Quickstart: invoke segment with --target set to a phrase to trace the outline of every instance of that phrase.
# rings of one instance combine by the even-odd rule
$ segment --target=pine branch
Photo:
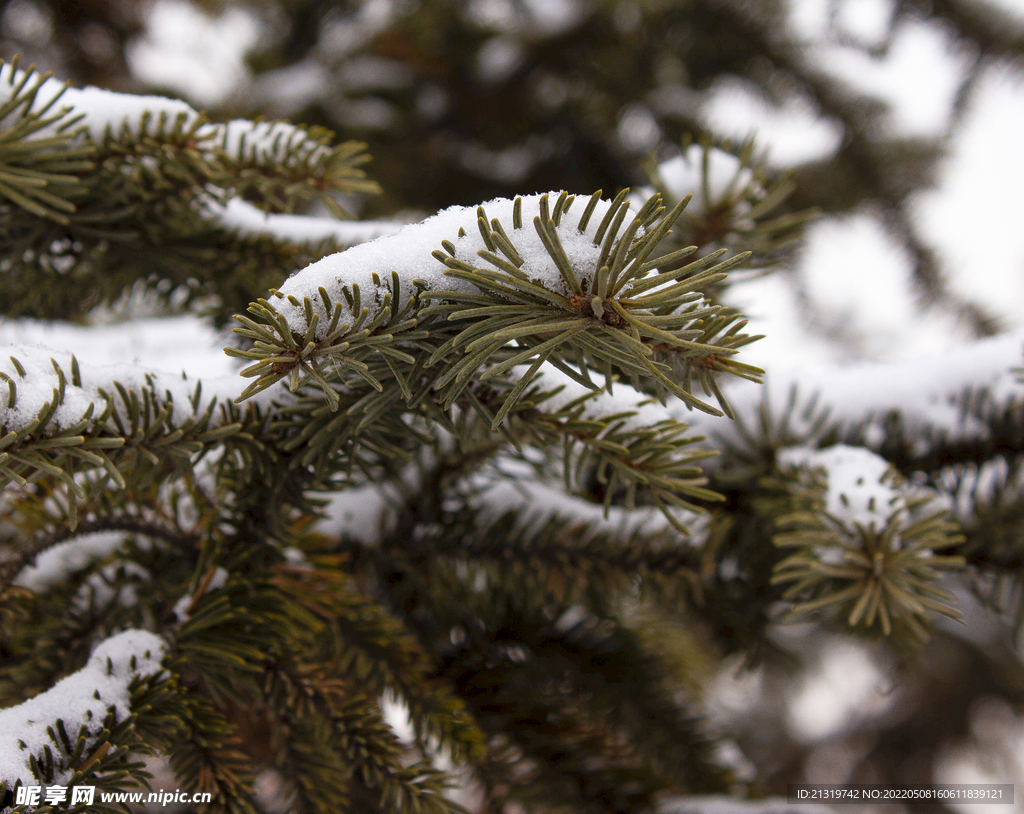
[[[287,664],[275,666],[267,684],[271,704],[289,715],[278,722],[289,741],[296,737],[296,731],[319,730],[324,746],[320,753],[333,753],[337,766],[342,768],[343,782],[334,787],[304,783],[302,779],[309,769],[298,764],[294,773],[300,784],[308,786],[307,796],[317,789],[316,797],[334,797],[330,804],[349,796],[352,781],[357,780],[366,790],[378,792],[380,810],[396,809],[403,812],[424,810],[431,814],[450,814],[464,809],[443,797],[447,783],[446,776],[425,764],[404,765],[404,753],[393,731],[383,720],[379,707],[365,696],[353,694],[345,682],[329,679],[323,669],[308,668]]]
[[[701,306],[700,288],[717,282],[742,256],[714,264],[720,255],[710,256],[675,271],[658,273],[647,259],[682,210],[681,205],[666,214],[655,197],[619,233],[628,210],[622,194],[609,204],[594,196],[573,231],[559,225],[573,201],[563,193],[550,212],[547,196],[490,203],[504,211],[512,233],[481,209],[475,217],[454,209],[366,248],[361,246],[311,267],[288,280],[272,301],[259,301],[249,308],[258,321],[242,316],[235,332],[254,342],[251,350],[230,353],[256,362],[242,374],[256,378],[241,398],[257,393],[288,376],[293,391],[306,382],[317,384],[334,410],[339,406],[331,381],[350,382],[349,369],[378,390],[381,382],[367,375],[367,361],[372,354],[386,353],[418,373],[430,368],[428,382],[443,407],[450,407],[471,382],[496,377],[529,360],[534,360],[493,419],[496,428],[546,359],[564,369],[582,353],[656,383],[689,405],[717,414],[669,377],[668,359],[733,356],[736,326],[723,334],[724,345],[693,342],[692,336],[717,335],[726,327],[699,322],[720,309]],[[439,242],[446,250],[434,252],[447,271],[416,256]],[[523,206],[538,209],[533,236],[522,227]],[[713,368],[755,378],[760,371],[722,362]],[[430,336],[432,348],[423,359],[425,348],[406,344]],[[387,241],[394,243],[394,257],[385,260],[379,253]],[[411,333],[413,316],[429,333]],[[470,264],[478,253],[493,269]],[[425,308],[418,303],[429,298],[444,302]],[[443,238],[448,229],[460,248]],[[513,341],[526,350],[506,350]],[[566,247],[580,260],[570,262]],[[536,267],[525,265],[524,253]]]
[[[139,97],[91,88],[71,89],[12,64],[0,67],[0,128],[8,124],[0,143],[0,225],[11,238],[0,258],[21,274],[5,275],[4,286],[16,313],[65,317],[118,298],[138,281],[144,253],[151,257],[154,288],[167,283],[190,299],[189,286],[199,280],[209,293],[229,294],[227,309],[249,302],[292,268],[341,247],[333,238],[310,254],[297,254],[295,245],[277,251],[294,259],[239,294],[237,277],[229,286],[217,272],[234,268],[224,257],[213,268],[195,258],[197,248],[216,258],[226,233],[210,207],[214,200],[223,205],[239,194],[259,201],[263,209],[290,211],[305,200],[319,201],[342,216],[335,195],[378,191],[359,168],[367,159],[360,144],[351,142],[331,147],[329,130],[241,120],[212,125],[185,103],[158,97]],[[231,239],[243,256],[268,242],[266,235],[243,236],[235,233]],[[60,292],[38,287],[39,280],[61,278]]]
[[[468,639],[447,658],[444,672],[455,682],[496,746],[486,767],[492,787],[498,785],[512,800],[528,804],[550,799],[578,810],[599,811],[646,808],[655,792],[684,787],[713,788],[718,772],[699,758],[705,748],[703,740],[677,712],[675,702],[663,698],[639,718],[630,718],[641,710],[631,705],[640,698],[659,698],[659,690],[647,683],[651,676],[643,667],[647,660],[629,646],[630,638],[619,626],[584,619],[577,625],[559,618],[571,616],[566,605],[557,613],[531,618],[531,609],[517,602],[504,619],[487,614],[488,628],[477,633],[467,626]],[[638,760],[637,749],[657,751],[654,771],[648,762]],[[504,759],[500,743],[508,744]],[[652,711],[657,721],[645,718]]]
[[[200,130],[200,136],[216,148],[218,157],[223,161],[224,169],[212,178],[213,183],[243,197],[269,212],[291,212],[301,202],[312,199],[324,204],[338,217],[351,217],[330,193],[380,193],[379,185],[366,179],[365,173],[358,168],[370,160],[364,152],[366,144],[351,141],[332,147],[333,132],[321,127],[301,127],[281,122],[254,122],[236,120],[223,125],[207,125]]]
[[[68,214],[75,211],[74,200],[80,199],[87,192],[78,175],[93,169],[90,147],[73,143],[73,129],[77,118],[56,104],[61,94],[40,93],[51,75],[37,75],[31,68],[28,72],[18,71],[16,58],[12,64],[4,65],[0,60],[0,198],[5,199],[41,218],[64,224],[69,222]]]
[[[224,401],[218,411],[218,393],[203,395],[201,382],[193,388],[187,379],[122,368],[110,382],[110,371],[81,368],[73,355],[62,356],[60,364],[47,353],[17,348],[6,373],[0,370],[0,376],[8,388],[7,408],[0,413],[0,483],[16,483],[24,489],[31,483],[58,482],[66,489],[70,528],[74,530],[78,521],[78,503],[86,494],[74,477],[79,472],[98,472],[115,489],[125,489],[129,482],[136,488],[172,473],[180,475],[205,452],[222,445],[263,446],[254,437],[263,419],[257,408],[244,415]],[[221,386],[232,389],[230,380],[220,382]],[[254,433],[246,432],[246,422]]]
[[[697,196],[698,204],[687,207],[670,237],[655,254],[669,254],[688,246],[696,246],[702,255],[723,247],[741,246],[752,252],[748,265],[760,274],[791,260],[807,223],[818,214],[814,208],[792,213],[784,212],[783,205],[796,188],[789,178],[773,179],[768,173],[763,156],[758,156],[756,143],[750,138],[738,146],[726,141],[714,141],[706,137],[697,145],[684,138],[681,155],[658,164],[651,160],[644,166],[649,182],[667,206],[674,206],[689,195]]]
[[[52,784],[65,780],[80,781],[90,777],[102,791],[122,788],[145,778],[138,773],[141,766],[127,760],[133,748],[136,720],[147,712],[142,700],[154,700],[170,688],[160,666],[166,649],[160,638],[142,631],[129,630],[108,639],[96,649],[83,669],[66,677],[54,687],[33,699],[0,712],[1,747],[6,754],[17,758],[5,762],[6,773],[0,777],[0,792],[33,781]],[[152,719],[147,726],[167,733],[166,726],[174,727],[174,719]]]
[[[960,613],[951,606],[956,597],[937,585],[941,572],[964,566],[963,556],[938,555],[935,551],[952,549],[964,540],[956,525],[948,520],[944,511],[928,511],[932,496],[898,481],[883,460],[864,450],[838,446],[820,452],[791,454],[781,466],[800,466],[793,485],[795,511],[780,519],[775,545],[798,550],[776,565],[772,583],[790,584],[782,598],[793,603],[792,618],[823,610],[844,616],[849,626],[879,627],[886,637],[898,626],[916,640],[926,639],[925,622],[934,612],[957,619]]]
[[[601,484],[606,514],[618,489],[625,490],[623,502],[628,509],[635,508],[638,494],[661,509],[669,521],[683,534],[690,534],[675,513],[676,509],[699,512],[701,508],[687,500],[715,501],[721,499],[718,494],[702,487],[708,482],[696,464],[715,455],[712,451],[689,448],[703,438],[688,435],[689,426],[675,419],[671,412],[650,404],[642,395],[620,385],[620,396],[588,390],[554,369],[543,369],[538,385],[527,392],[515,408],[509,423],[511,437],[530,439],[533,447],[562,446],[565,482],[578,484],[591,478]],[[485,415],[505,394],[499,389],[496,398],[485,395],[477,401]]]
[[[499,568],[508,580],[515,581],[519,571],[528,571],[537,584],[560,585],[557,598],[584,601],[589,594],[634,589],[639,576],[641,590],[671,593],[675,584],[699,595],[700,550],[671,531],[635,529],[630,532],[572,519],[571,515],[546,514],[525,504],[523,508],[496,514],[485,511],[443,515],[439,524],[424,524],[410,540],[394,541],[413,562],[428,558],[442,558],[485,563]]]
[[[449,750],[454,759],[479,756],[482,737],[471,718],[465,714],[462,704],[444,683],[432,678],[434,664],[419,642],[395,617],[355,590],[350,578],[343,574],[312,570],[304,566],[279,565],[273,583],[317,615],[328,621],[327,629],[335,642],[328,656],[342,675],[349,676],[362,687],[379,694],[389,689],[401,696],[408,705],[412,722],[424,742],[432,741]]]
[[[251,793],[254,771],[243,750],[244,746],[237,733],[216,707],[206,698],[195,693],[187,693],[185,698],[188,709],[187,717],[188,735],[175,743],[168,754],[176,778],[187,788],[211,794],[213,810],[227,814],[256,814],[257,810]]]

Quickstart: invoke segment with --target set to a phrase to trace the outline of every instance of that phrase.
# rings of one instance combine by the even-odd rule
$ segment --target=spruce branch
[[[798,464],[788,485],[794,500],[794,511],[779,520],[779,532],[773,540],[777,546],[797,550],[776,565],[771,582],[788,585],[782,599],[794,603],[790,618],[823,611],[843,616],[850,627],[879,628],[886,637],[898,628],[918,642],[927,638],[926,622],[933,613],[959,619],[959,611],[952,607],[955,596],[937,585],[942,572],[964,566],[963,556],[936,553],[957,547],[964,539],[958,527],[949,520],[944,510],[928,510],[934,496],[905,484],[882,460],[863,450],[854,453],[842,446],[809,454],[799,453],[789,465]],[[846,469],[857,464],[862,466],[855,483]],[[878,464],[870,466],[869,456]]]
[[[1024,539],[1021,534],[1024,517],[1024,490],[1022,486],[1022,467],[1024,459],[1019,456],[1007,457],[997,455],[984,464],[956,464],[941,471],[935,479],[936,488],[950,497],[953,505],[952,513],[963,530],[965,541],[959,550],[968,565],[968,585],[985,607],[1013,621],[1015,635],[1024,629],[1024,605],[1021,601],[1021,589],[1024,584]]]
[[[654,197],[622,228],[629,210],[624,193],[609,203],[595,195],[574,228],[567,220],[573,198],[563,193],[551,209],[547,195],[532,198],[524,206],[537,209],[532,234],[522,224],[523,199],[490,202],[492,210],[511,211],[511,231],[482,207],[476,212],[450,210],[398,234],[321,261],[288,280],[270,301],[261,300],[249,307],[256,320],[240,315],[236,332],[253,343],[250,349],[228,353],[255,361],[243,374],[257,379],[243,394],[243,399],[288,376],[293,390],[308,382],[319,387],[332,407],[339,405],[334,383],[347,387],[362,379],[377,389],[383,386],[366,372],[372,354],[388,355],[393,378],[405,383],[406,398],[419,390],[409,373],[431,377],[425,381],[443,408],[449,408],[470,383],[500,377],[528,361],[532,361],[493,418],[498,426],[546,360],[565,370],[585,360],[652,381],[690,406],[717,414],[717,410],[696,398],[673,377],[673,360],[704,359],[707,371],[732,373],[757,380],[760,370],[724,361],[751,338],[738,336],[734,317],[707,322],[722,309],[702,302],[701,290],[723,279],[725,271],[743,261],[744,254],[723,261],[718,253],[671,271],[659,272],[649,257],[684,207],[682,202],[667,214]],[[434,252],[445,271],[415,255],[434,240],[443,246]],[[598,388],[580,371],[575,377],[593,389]],[[703,374],[698,377],[710,392],[717,390]],[[393,243],[393,258],[379,254]],[[695,337],[711,338],[717,343],[694,341]],[[458,244],[444,238],[447,229]],[[430,350],[418,343],[430,338]],[[488,265],[476,265],[477,255]]]
[[[277,566],[273,584],[327,622],[326,632],[333,642],[331,658],[340,673],[379,694],[389,690],[403,698],[409,707],[411,720],[420,738],[448,749],[454,759],[472,759],[480,755],[482,736],[460,701],[443,682],[439,682],[432,676],[434,669],[431,659],[416,638],[397,618],[357,591],[350,577],[342,573],[281,564]]]
[[[24,142],[46,140],[75,126],[73,142],[35,145],[43,148],[74,147],[79,154],[63,155],[63,160],[87,156],[106,168],[118,164],[146,186],[182,188],[206,181],[210,188],[258,199],[265,210],[291,209],[299,200],[320,199],[339,216],[345,214],[333,197],[334,193],[379,192],[379,188],[358,168],[369,160],[362,144],[354,141],[331,147],[333,132],[321,127],[306,127],[280,122],[237,120],[222,124],[209,122],[186,103],[153,96],[141,97],[93,88],[69,89],[30,69],[23,72],[13,63],[0,69],[5,89],[0,121],[11,113],[20,113],[19,128],[7,138]],[[74,169],[89,170],[95,165],[78,161]],[[164,161],[143,161],[144,156]]]
[[[557,514],[543,515],[539,509],[531,516],[528,508],[526,517],[521,509],[497,514],[484,510],[445,516],[443,526],[425,527],[403,550],[410,558],[445,558],[488,563],[503,569],[535,571],[537,583],[554,584],[553,574],[560,575],[564,587],[562,596],[582,598],[589,592],[633,589],[638,576],[641,589],[653,587],[655,591],[670,583],[681,582],[695,592],[699,591],[700,550],[688,541],[680,541],[677,533],[664,529],[635,529],[626,534],[616,533],[595,523],[585,523]]]
[[[487,249],[477,252],[494,270],[467,262],[454,254],[435,253],[448,267],[447,275],[468,282],[495,305],[484,305],[477,294],[462,290],[424,291],[423,298],[446,300],[444,304],[421,309],[422,315],[442,314],[450,321],[473,321],[434,353],[434,360],[462,350],[461,357],[438,381],[443,404],[450,405],[472,373],[513,340],[524,349],[491,366],[480,378],[483,382],[529,360],[533,361],[495,416],[494,425],[500,423],[545,360],[573,364],[575,353],[586,353],[597,369],[612,365],[634,378],[655,379],[662,388],[692,407],[714,413],[718,411],[694,398],[687,387],[666,376],[668,359],[734,355],[735,349],[693,340],[707,331],[693,330],[700,320],[719,310],[702,302],[700,290],[724,278],[724,272],[747,258],[743,254],[715,264],[721,254],[698,260],[674,271],[656,271],[656,262],[647,260],[686,206],[685,200],[666,213],[657,195],[648,200],[620,235],[628,208],[622,193],[609,206],[592,242],[601,249],[597,258],[575,269],[566,254],[557,224],[548,211],[548,196],[541,196],[534,227],[560,275],[561,286],[542,285],[531,279],[515,244],[497,219],[489,222],[482,206],[478,222],[485,244],[505,253],[504,258]],[[554,211],[563,218],[573,201],[562,193]],[[583,234],[592,210],[586,210],[576,227]]]
[[[945,400],[949,410],[955,414],[957,423],[931,421],[906,409],[894,409],[847,426],[841,436],[848,442],[863,443],[870,437],[871,446],[907,477],[916,472],[937,473],[945,467],[960,466],[980,466],[1000,456],[1013,457],[1024,452],[1024,401],[1015,393],[1000,395],[993,387],[967,385],[949,394]]]
[[[788,177],[772,178],[754,140],[748,139],[738,144],[705,136],[697,145],[687,136],[681,143],[682,154],[659,164],[652,159],[646,161],[645,170],[652,189],[661,195],[668,207],[692,194],[699,202],[686,208],[672,234],[657,254],[669,254],[686,246],[696,245],[703,255],[722,247],[742,246],[751,253],[747,266],[762,274],[791,260],[808,222],[819,214],[815,208],[793,213],[785,211],[785,202],[795,190],[795,184]]]
[[[50,74],[39,75],[31,67],[27,72],[18,70],[17,57],[9,66],[0,61],[0,197],[36,216],[62,224],[69,223],[69,214],[76,211],[75,201],[81,199],[87,190],[79,175],[92,169],[92,151],[88,146],[74,143],[74,125],[78,117],[69,114],[67,109],[56,106],[60,93],[36,103],[40,90],[49,80]]]

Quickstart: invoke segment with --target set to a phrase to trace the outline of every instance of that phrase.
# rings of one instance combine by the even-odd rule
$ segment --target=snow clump
[[[55,746],[46,730],[54,726],[57,719],[62,719],[69,738],[75,740],[83,725],[93,737],[100,732],[109,709],[113,708],[119,722],[130,713],[129,686],[135,678],[154,676],[160,673],[165,651],[164,641],[153,633],[140,630],[126,630],[107,639],[96,648],[85,667],[57,682],[52,688],[21,704],[0,711],[0,780],[12,789],[16,781],[33,782],[29,759],[32,755],[38,759],[46,746]],[[59,749],[54,749],[55,784],[62,784],[72,777],[73,769],[66,765]]]
[[[442,247],[442,241],[451,241],[457,259],[475,266],[489,266],[477,253],[487,249],[478,227],[477,207],[452,206],[419,223],[407,225],[398,232],[328,256],[292,275],[280,288],[281,299],[270,300],[294,332],[304,336],[308,327],[302,299],[308,298],[319,317],[316,339],[324,339],[331,319],[318,292],[323,287],[332,302],[342,304],[341,323],[353,324],[355,317],[342,290],[358,284],[362,308],[367,308],[370,321],[377,315],[390,288],[393,270],[400,280],[399,308],[416,292],[414,281],[431,290],[454,290],[473,294],[478,290],[472,283],[445,274],[448,268],[431,254]],[[532,282],[567,298],[573,295],[533,224],[543,195],[522,196],[522,228],[512,229],[514,200],[498,198],[481,205],[489,222],[499,220],[524,263],[522,269]],[[586,290],[597,271],[601,248],[593,239],[612,202],[599,200],[584,230],[577,228],[587,202],[578,198],[571,212],[563,212],[560,224],[555,228],[560,242],[581,286]],[[561,193],[555,191],[546,193],[552,207]],[[627,213],[623,223],[628,224],[633,213]],[[641,226],[636,237],[644,233]]]
[[[867,449],[839,444],[822,450],[815,450],[804,447],[783,449],[777,454],[780,467],[802,466],[824,469],[827,479],[826,512],[851,531],[857,528],[874,531],[883,530],[894,514],[906,509],[906,498],[900,490],[894,488],[891,467],[885,459]]]

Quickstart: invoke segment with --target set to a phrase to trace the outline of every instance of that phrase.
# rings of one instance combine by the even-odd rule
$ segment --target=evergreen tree
[[[807,779],[929,784],[939,748],[963,739],[980,702],[1024,702],[1014,638],[1020,620],[1022,427],[1019,336],[996,336],[929,363],[768,376],[744,359],[753,340],[729,293],[756,275],[788,273],[809,219],[872,204],[912,254],[922,298],[985,335],[997,332],[993,318],[947,293],[935,254],[914,231],[907,200],[926,185],[949,136],[926,141],[887,134],[880,107],[816,71],[785,27],[782,3],[697,3],[265,3],[251,7],[285,33],[252,56],[253,81],[209,113],[131,84],[121,47],[144,23],[111,4],[28,3],[50,30],[23,50],[75,80],[137,93],[70,87],[14,58],[0,68],[0,286],[7,316],[91,327],[153,315],[191,315],[230,333],[238,374],[200,379],[128,362],[109,366],[29,339],[0,353],[0,794],[15,813],[19,786],[96,786],[93,803],[54,802],[57,810],[125,810],[101,794],[145,787],[150,770],[168,770],[177,788],[211,795],[196,811],[702,811],[712,793],[759,801]],[[859,642],[892,665],[898,704],[850,725],[831,745],[846,768],[821,775],[822,747],[792,738],[768,686],[745,718],[707,717],[710,678],[725,665],[789,692],[811,650]],[[777,174],[754,141],[735,143],[709,132],[687,93],[725,75],[742,76],[778,99],[798,90],[844,126],[836,154]],[[937,19],[975,51],[960,103],[987,62],[1022,52],[1012,18],[964,0],[895,3],[891,22]],[[334,84],[297,83],[298,69],[324,69]],[[411,733],[400,738],[384,712],[405,709]],[[983,605],[999,625],[971,621]],[[966,635],[947,622],[967,611]]]

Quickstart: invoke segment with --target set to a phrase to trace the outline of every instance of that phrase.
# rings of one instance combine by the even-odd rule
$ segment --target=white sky
[[[921,194],[915,202],[914,212],[925,236],[939,248],[951,272],[952,289],[999,315],[1008,326],[1024,323],[1024,213],[1020,190],[1024,188],[1024,152],[1021,148],[1021,134],[1024,130],[1024,77],[1020,70],[998,65],[987,71],[970,104],[965,126],[941,172],[937,189]]]
[[[872,211],[825,219],[812,226],[795,279],[818,314],[814,325],[792,324],[801,307],[789,280],[761,279],[734,288],[729,299],[752,317],[749,330],[770,335],[747,352],[754,364],[788,366],[798,362],[904,358],[961,344],[970,337],[943,312],[921,313],[915,304],[909,257],[900,251]],[[997,63],[986,71],[970,99],[963,124],[939,169],[936,187],[917,196],[910,210],[923,238],[937,249],[947,271],[950,290],[996,315],[1007,330],[1024,324],[1024,231],[1018,192],[1024,185],[1024,153],[1019,144],[1024,127],[1024,70]],[[808,53],[813,65],[890,104],[886,127],[891,135],[938,137],[948,128],[956,86],[967,65],[965,56],[955,51],[946,32],[939,25],[905,21],[890,32],[892,0],[840,0],[830,23],[830,0],[791,0],[791,28],[798,39],[818,43]],[[712,90],[703,107],[712,124],[730,135],[745,136],[754,128],[776,166],[826,156],[835,151],[841,133],[799,101],[792,103],[796,110],[770,109],[737,80],[722,80]],[[844,36],[875,47],[889,39],[887,51],[875,58],[848,45]],[[1017,16],[1024,31],[1024,4],[1018,0],[988,0]]]
[[[956,53],[954,44],[948,32],[935,23],[905,21],[895,28],[885,56],[876,58],[859,48],[828,45],[813,49],[812,60],[818,68],[862,92],[866,92],[890,104],[889,128],[894,136],[940,136],[945,132],[966,60],[966,55]],[[870,7],[876,0],[871,0],[864,8]]]

